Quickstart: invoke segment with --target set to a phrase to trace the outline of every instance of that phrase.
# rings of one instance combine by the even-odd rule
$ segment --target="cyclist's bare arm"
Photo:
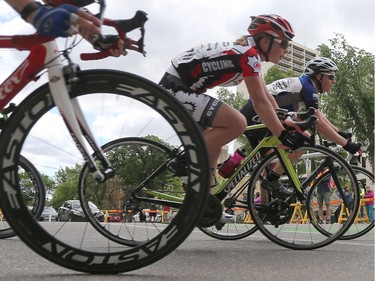
[[[264,82],[264,91],[267,95],[267,97],[272,105],[275,109],[278,108],[279,108],[279,107],[275,99],[272,94],[271,94],[267,88],[266,84]]]
[[[248,90],[251,98],[253,101],[254,108],[256,112],[267,127],[275,136],[280,136],[284,128],[277,116],[274,110],[275,108],[267,96],[268,91],[266,93],[264,83],[261,76],[251,76],[249,77],[245,77],[244,80]]]
[[[339,130],[319,111],[321,110],[316,110],[316,113],[315,113],[319,120],[316,127],[319,132],[326,138],[331,141],[335,142],[336,144],[340,145],[346,150],[353,154],[357,152],[361,155],[363,151],[360,144],[358,143],[352,142],[339,134]]]
[[[326,120],[320,110],[316,110],[316,113],[315,113],[319,120],[316,127],[319,132],[325,137],[331,141],[343,146],[347,144],[347,140],[340,136],[337,132],[330,124],[326,122]]]

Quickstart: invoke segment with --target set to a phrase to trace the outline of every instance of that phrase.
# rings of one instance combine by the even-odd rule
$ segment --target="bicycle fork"
[[[102,149],[98,146],[82,113],[78,100],[74,98],[70,99],[66,82],[64,76],[64,67],[62,61],[61,56],[56,54],[58,50],[56,42],[52,41],[45,44],[47,52],[46,57],[46,65],[48,72],[49,85],[53,99],[77,147],[87,163],[96,181],[100,182],[104,182],[106,179],[114,176],[114,170],[110,165],[108,160],[103,153]],[[105,169],[101,171],[96,164],[85,142],[85,139],[99,159]]]

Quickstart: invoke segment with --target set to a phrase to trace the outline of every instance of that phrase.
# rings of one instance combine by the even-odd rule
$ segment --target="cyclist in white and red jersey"
[[[208,89],[218,86],[224,87],[236,85],[244,81],[254,104],[255,110],[272,133],[280,138],[283,144],[293,149],[300,147],[303,143],[302,135],[287,132],[278,118],[274,110],[277,106],[274,99],[267,90],[261,74],[261,61],[269,61],[277,64],[288,51],[288,43],[294,36],[293,28],[288,21],[277,15],[271,14],[251,16],[252,21],[248,29],[250,35],[246,35],[233,42],[220,42],[203,45],[193,48],[179,55],[172,60],[172,64],[166,71],[159,84],[171,92],[192,113],[193,117],[200,125],[204,131],[203,133],[207,146],[211,167],[216,167],[222,146],[228,143],[242,134],[247,124],[243,115],[232,107],[204,93]],[[214,176],[211,183],[214,184]],[[225,220],[224,214],[221,220]]]
[[[319,102],[318,98],[320,93],[330,93],[335,82],[336,76],[338,69],[337,65],[330,59],[322,57],[317,57],[310,60],[306,65],[304,76],[296,77],[286,78],[275,81],[267,86],[268,91],[271,93],[280,108],[286,109],[289,111],[298,111],[301,106],[304,106],[306,110],[310,107],[314,107],[318,121],[316,125],[317,130],[326,138],[342,146],[344,149],[353,154],[358,153],[362,154],[361,144],[351,141],[351,133],[341,131],[329,121],[319,108]],[[265,188],[276,185],[282,185],[279,181],[280,175],[284,172],[280,163],[274,167],[272,171],[261,183]],[[241,112],[246,117],[248,125],[254,125],[253,118],[256,114],[252,101],[250,98],[247,103],[242,107]],[[257,143],[263,137],[262,135],[252,135],[247,136],[254,147]],[[297,159],[302,155],[303,152],[295,152],[288,157],[292,160]],[[289,196],[294,192],[289,189]]]

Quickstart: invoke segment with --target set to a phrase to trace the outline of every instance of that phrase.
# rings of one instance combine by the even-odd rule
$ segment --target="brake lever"
[[[315,126],[318,121],[317,117],[314,115],[310,115],[306,120],[301,122],[297,122],[293,121],[291,117],[286,118],[285,121],[286,128],[289,132],[293,130],[300,134],[304,136],[305,140],[312,145],[315,145],[316,127],[317,126]],[[310,137],[306,137],[305,131],[309,129],[310,131],[311,129]]]
[[[117,20],[113,21],[115,25],[116,30],[120,30],[125,34],[137,28],[140,28],[141,36],[139,40],[137,41],[132,40],[124,37],[123,39],[125,43],[126,49],[130,49],[133,50],[138,51],[144,55],[145,56],[144,46],[145,30],[144,26],[146,21],[148,20],[147,13],[143,12],[145,11],[138,10],[133,18],[125,20]],[[136,48],[134,49],[134,45],[136,45]],[[121,32],[118,33],[121,34]]]
[[[102,24],[108,26],[115,28],[117,32],[119,37],[124,43],[124,49],[127,49],[140,52],[144,57],[146,53],[144,49],[144,44],[145,30],[144,25],[148,18],[146,12],[138,10],[134,17],[130,19],[124,20],[114,20],[106,18],[103,19]],[[93,60],[102,59],[106,57],[110,56],[110,51],[109,49],[96,53],[89,53],[81,54],[80,56],[82,60]],[[130,38],[126,37],[126,33],[138,28],[140,28],[141,34],[140,40],[136,41]]]

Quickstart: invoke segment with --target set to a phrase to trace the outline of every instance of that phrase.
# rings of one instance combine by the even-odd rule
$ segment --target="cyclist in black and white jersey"
[[[303,106],[307,109],[313,106],[316,110],[315,114],[318,119],[316,126],[317,130],[326,138],[340,145],[349,152],[353,154],[358,152],[362,154],[361,144],[351,141],[351,133],[341,131],[329,121],[319,108],[319,93],[330,93],[335,83],[336,75],[338,69],[335,63],[330,59],[322,57],[317,57],[309,61],[306,66],[304,75],[298,77],[286,78],[275,81],[267,86],[267,89],[274,98],[279,107],[292,111],[296,111]],[[272,172],[262,184],[269,186],[282,184],[278,180],[283,171],[281,165],[277,165]],[[256,114],[253,104],[253,102],[250,98],[240,111],[246,117],[248,125],[252,125],[254,123],[252,119]],[[298,159],[303,151],[290,156],[291,159]],[[253,145],[256,145],[257,140],[263,136],[254,136]],[[293,192],[290,189],[290,194]]]
[[[193,117],[201,125],[208,150],[211,167],[216,167],[222,146],[228,143],[242,134],[246,126],[246,120],[242,114],[232,107],[204,93],[209,89],[218,86],[234,86],[244,81],[251,97],[254,102],[255,109],[272,133],[280,138],[283,144],[294,149],[302,145],[303,141],[301,135],[288,133],[279,120],[274,110],[277,106],[273,98],[266,89],[264,81],[261,75],[261,61],[270,61],[277,64],[288,51],[288,43],[294,36],[294,31],[288,21],[277,15],[265,15],[253,16],[248,31],[251,35],[246,35],[233,42],[224,42],[202,45],[191,49],[181,54],[172,60],[172,64],[166,71],[159,84],[168,90],[191,112]],[[225,213],[221,219],[225,220]],[[211,182],[214,184],[214,175]]]

